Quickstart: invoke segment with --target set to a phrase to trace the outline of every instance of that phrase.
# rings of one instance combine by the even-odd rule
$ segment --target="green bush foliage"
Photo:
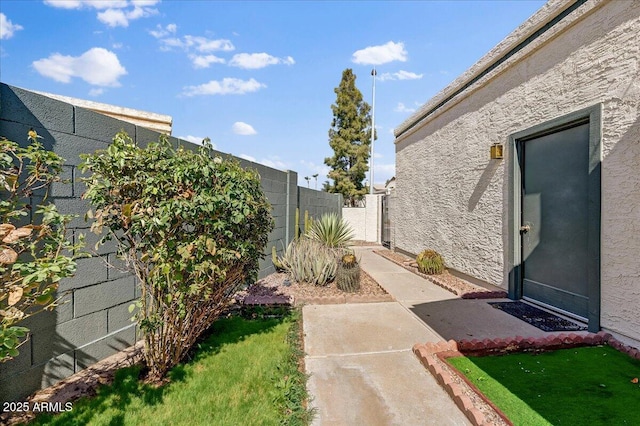
[[[64,160],[56,154],[45,149],[39,140],[41,136],[31,129],[28,133],[29,146],[25,148],[4,138],[0,139],[0,362],[8,361],[19,354],[18,347],[23,343],[29,330],[16,324],[34,314],[55,307],[60,298],[56,293],[59,281],[74,274],[76,269],[76,257],[82,241],[75,245],[66,238],[67,227],[73,216],[60,214],[52,203],[45,203],[50,185],[54,182],[61,182],[60,174]],[[32,197],[42,197],[42,204],[32,207]]]
[[[345,247],[353,238],[354,233],[352,229],[344,220],[335,213],[325,213],[318,220],[314,220],[310,227],[309,231],[306,235],[310,238],[320,242],[328,247],[335,248]]]
[[[291,242],[286,249],[283,257],[279,259],[279,263],[290,275],[294,281],[302,283],[306,282],[315,285],[324,286],[331,282],[335,277],[337,266],[335,251],[319,242],[306,237],[303,237]]]
[[[105,232],[101,242],[112,239],[117,242],[119,254],[138,277],[141,289],[136,318],[145,338],[145,357],[151,380],[160,380],[170,368],[178,363],[201,334],[215,321],[237,289],[255,275],[273,224],[269,205],[261,188],[259,177],[255,171],[242,169],[237,161],[213,158],[208,141],[195,152],[181,147],[174,149],[165,136],[143,148],[135,145],[125,133],[118,133],[108,148],[83,157],[82,170],[93,174],[86,179],[87,190],[84,195],[94,206],[92,230],[97,233]]]
[[[433,250],[425,250],[417,255],[416,260],[420,272],[431,275],[436,274],[441,274],[444,270],[444,260],[440,254]]]

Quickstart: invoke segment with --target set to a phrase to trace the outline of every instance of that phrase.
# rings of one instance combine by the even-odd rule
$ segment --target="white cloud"
[[[249,135],[253,135],[257,134],[256,130],[250,125],[246,123],[242,122],[235,122],[232,127],[232,130],[235,134],[248,136]]]
[[[89,95],[93,97],[96,97],[101,95],[105,92],[104,88],[93,88],[89,91]]]
[[[126,69],[121,65],[116,54],[103,48],[94,47],[81,55],[76,57],[55,53],[46,58],[35,61],[32,64],[38,73],[59,82],[65,83],[69,83],[73,77],[78,77],[92,85],[116,87],[121,85],[117,80],[127,73]]]
[[[189,46],[195,46],[196,50],[201,52],[224,51],[231,51],[235,49],[235,48],[231,41],[226,39],[209,39],[199,36],[195,36],[187,35],[183,37]]]
[[[290,169],[290,167],[287,163],[283,161],[277,156],[271,156],[268,158],[258,159],[252,156],[245,154],[240,154],[239,157],[248,161],[260,164],[273,168],[286,171]]]
[[[383,45],[370,46],[355,52],[352,56],[352,62],[359,64],[370,65],[378,65],[396,61],[406,62],[407,58],[407,53],[402,42],[396,43],[390,41]]]
[[[384,73],[378,77],[380,81],[395,80],[415,80],[423,78],[423,74],[418,74],[407,71],[401,70],[394,73]]]
[[[394,111],[398,112],[407,113],[412,113],[416,111],[416,109],[414,108],[410,108],[405,105],[401,102],[400,101],[394,109]]]
[[[177,25],[175,24],[169,24],[164,27],[162,27],[159,23],[156,27],[156,30],[150,30],[149,32],[153,37],[157,38],[161,38],[169,36],[171,34],[175,34],[177,30]]]
[[[383,158],[383,155],[382,154],[378,152],[374,152],[374,158],[378,159]]]
[[[329,167],[323,164],[317,164],[311,161],[301,160],[300,159],[300,163],[312,173],[309,174],[318,174],[319,178],[325,179],[330,171]],[[299,172],[299,177],[301,174]]]
[[[264,53],[251,53],[253,54],[243,53],[237,54],[230,60],[229,65],[245,69],[258,69],[266,67],[270,65],[282,64],[291,65],[295,64],[295,60],[290,56],[283,58],[275,57],[263,52]]]
[[[129,21],[126,15],[122,10],[118,9],[108,9],[103,12],[97,13],[97,19],[111,27],[115,27],[119,26],[126,27],[129,25]]]
[[[139,7],[145,7],[152,6],[160,2],[160,0],[131,0],[131,2],[134,6]]]
[[[189,59],[192,61],[193,65],[196,69],[209,68],[210,64],[215,63],[226,63],[225,59],[218,57],[214,55],[206,55],[202,56],[198,55],[192,55],[189,55]]]
[[[200,52],[225,51],[233,51],[235,48],[231,41],[226,39],[209,39],[205,37],[188,35],[186,35],[181,38],[173,37],[163,38],[159,41],[164,45],[164,47],[169,49],[174,47],[182,49],[186,51],[193,49]]]
[[[178,138],[198,145],[201,145],[203,141],[206,138],[202,137],[190,135],[186,135],[188,136],[178,136]],[[213,150],[217,148],[216,144],[212,143],[211,142]]]
[[[97,14],[97,19],[111,27],[127,27],[130,21],[153,15],[158,13],[157,9],[150,8],[161,0],[70,0],[44,0],[45,4],[53,7],[65,9],[90,9],[103,10]]]
[[[15,32],[23,29],[24,28],[20,25],[12,23],[6,16],[4,13],[0,13],[0,40],[7,39],[11,38]]]
[[[257,91],[267,86],[264,84],[259,82],[252,78],[249,80],[244,80],[233,78],[225,78],[221,81],[213,80],[204,84],[196,86],[189,86],[185,87],[182,94],[185,96],[206,95],[223,95],[232,94],[239,95]]]
[[[97,19],[110,27],[128,27],[130,21],[138,19],[143,17],[147,17],[158,13],[157,9],[145,8],[136,6],[133,9],[126,11],[122,9],[115,9],[111,8],[97,14]]]
[[[394,176],[395,176],[395,163],[387,164],[378,164],[374,162],[374,178],[375,184],[384,184],[384,182]]]
[[[44,3],[49,6],[65,9],[73,9],[92,8],[97,9],[118,8],[122,8],[128,5],[126,0],[115,0],[111,1],[97,0],[44,0]]]

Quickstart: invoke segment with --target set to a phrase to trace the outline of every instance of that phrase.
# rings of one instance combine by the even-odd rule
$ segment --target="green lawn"
[[[640,376],[640,362],[607,346],[567,349],[537,354],[519,353],[497,356],[448,358],[448,362],[464,374],[493,402],[503,411],[515,425],[640,425],[640,384],[631,381]]]
[[[61,415],[37,417],[35,424],[76,425],[236,425],[242,424],[273,425],[285,424],[296,425],[309,423],[310,415],[302,406],[306,398],[305,377],[297,368],[301,353],[299,349],[299,321],[296,316],[283,319],[249,320],[238,317],[220,320],[214,324],[211,335],[200,344],[194,359],[173,369],[169,376],[172,381],[161,389],[142,384],[138,379],[140,368],[134,367],[118,370],[114,384],[100,388],[96,397],[75,402],[72,411]]]

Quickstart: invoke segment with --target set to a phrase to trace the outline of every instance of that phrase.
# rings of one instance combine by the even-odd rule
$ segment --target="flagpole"
[[[374,194],[374,150],[375,128],[375,87],[376,77],[377,73],[374,67],[370,74],[373,76],[372,97],[372,106],[371,129],[370,157],[370,190],[370,194]]]

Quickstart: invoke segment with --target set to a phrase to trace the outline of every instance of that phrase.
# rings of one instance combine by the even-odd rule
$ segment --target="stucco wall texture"
[[[344,220],[353,230],[354,234],[353,239],[369,242],[375,242],[380,243],[381,239],[381,235],[382,195],[374,194],[365,195],[365,207],[342,207],[342,215]]]
[[[558,24],[412,128],[405,125],[397,129],[396,152],[397,187],[394,207],[391,212],[395,235],[394,246],[414,254],[429,247],[442,253],[448,266],[492,284],[507,288],[508,193],[509,189],[508,165],[513,152],[507,151],[504,160],[491,160],[488,154],[493,143],[509,144],[509,135],[588,107],[602,104],[601,223],[601,327],[622,336],[640,341],[640,209],[640,51],[640,1],[588,1],[566,17]],[[552,8],[543,8],[527,22],[540,22]],[[526,23],[515,31],[525,35]],[[491,61],[491,53],[480,61]]]

